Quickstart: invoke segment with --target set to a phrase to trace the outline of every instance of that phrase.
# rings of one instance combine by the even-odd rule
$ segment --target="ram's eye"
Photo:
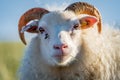
[[[73,27],[73,29],[79,29],[79,24],[75,24]]]
[[[40,26],[39,30],[41,34],[46,31],[45,30],[45,29],[41,27]]]

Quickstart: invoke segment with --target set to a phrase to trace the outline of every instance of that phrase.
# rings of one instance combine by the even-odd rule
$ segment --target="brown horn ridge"
[[[19,21],[18,27],[19,35],[20,38],[22,42],[26,45],[26,41],[24,37],[24,33],[21,33],[22,28],[30,21],[35,19],[39,19],[45,14],[49,12],[48,10],[41,8],[33,8],[29,10],[24,13],[21,17]],[[30,32],[32,31],[27,30],[27,32],[34,33],[39,33],[36,31]]]
[[[77,2],[75,3],[74,3],[68,6],[65,10],[69,10],[72,11],[77,15],[82,14],[86,14],[94,16],[98,18],[99,20],[98,25],[97,23],[98,27],[98,31],[100,34],[102,27],[101,20],[101,16],[99,12],[94,6],[84,2]]]

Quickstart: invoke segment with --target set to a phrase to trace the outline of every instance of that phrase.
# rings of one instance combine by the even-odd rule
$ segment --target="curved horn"
[[[24,37],[24,33],[21,33],[22,28],[30,21],[35,19],[39,19],[45,14],[49,12],[49,11],[46,10],[42,8],[33,8],[29,10],[24,13],[21,17],[19,21],[18,27],[19,35],[20,38],[22,42],[26,45],[26,42]],[[26,31],[32,33],[37,33],[37,31],[32,32],[28,30]]]
[[[98,18],[99,20],[98,25],[97,23],[98,27],[98,31],[100,34],[102,26],[101,21],[101,16],[98,10],[93,6],[87,3],[83,2],[77,2],[75,3],[74,3],[68,6],[65,10],[69,10],[72,11],[77,15],[82,14],[86,14],[94,16]]]

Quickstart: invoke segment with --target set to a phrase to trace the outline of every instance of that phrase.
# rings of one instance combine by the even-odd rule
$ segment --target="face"
[[[81,44],[81,34],[80,25],[81,25],[79,21],[73,13],[69,13],[70,16],[66,16],[68,15],[67,11],[66,13],[61,12],[57,13],[59,12],[55,12],[47,14],[40,20],[39,25],[39,35],[38,33],[40,40],[40,49],[42,53],[41,53],[43,58],[48,64],[53,65],[64,66],[68,65],[68,64],[73,62],[78,53],[79,53]]]
[[[41,59],[42,57],[46,63],[50,65],[57,66],[66,66],[75,61],[77,55],[80,54],[82,42],[82,33],[86,33],[83,31],[90,31],[90,29],[96,27],[94,26],[98,21],[98,19],[92,16],[88,15],[82,15],[76,16],[74,13],[66,11],[65,12],[61,12],[57,11],[59,12],[53,12],[46,14],[39,20],[33,20],[28,23],[22,30],[21,32],[28,31],[26,30],[32,31],[37,30],[39,39],[40,41],[40,54],[42,55]]]

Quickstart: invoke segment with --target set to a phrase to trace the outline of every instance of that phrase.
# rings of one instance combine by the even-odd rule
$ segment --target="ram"
[[[34,36],[28,46],[21,65],[19,74],[20,80],[120,80],[120,30],[108,27],[102,26],[102,24],[101,17],[99,12],[95,7],[90,4],[83,2],[77,2],[68,6],[65,10],[61,11],[49,11],[45,9],[41,8],[33,8],[24,13],[21,17],[19,23],[19,27],[18,27],[20,37],[23,43],[26,45],[26,42],[24,36],[24,32],[34,33],[38,35]]]

